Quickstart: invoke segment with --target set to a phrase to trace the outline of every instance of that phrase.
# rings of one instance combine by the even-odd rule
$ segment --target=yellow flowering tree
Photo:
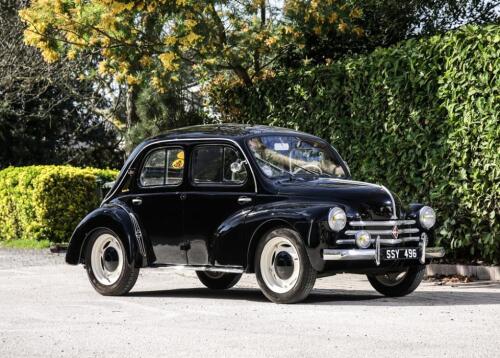
[[[82,53],[95,55],[96,75],[108,77],[131,88],[144,83],[161,92],[171,84],[177,82],[189,73],[190,78],[212,82],[230,78],[245,85],[252,85],[256,79],[270,74],[270,67],[290,45],[301,46],[305,26],[318,35],[327,31],[352,32],[361,36],[362,30],[353,25],[353,20],[360,16],[360,10],[341,0],[291,0],[277,1],[255,0],[222,1],[196,0],[32,0],[29,6],[19,13],[27,25],[24,36],[26,44],[38,47],[46,61],[51,62],[64,58],[72,60]]]

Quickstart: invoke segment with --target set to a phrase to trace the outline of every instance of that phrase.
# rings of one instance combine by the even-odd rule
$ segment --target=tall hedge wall
[[[90,168],[82,169],[69,166],[29,166],[27,167],[10,167],[0,171],[0,240],[28,239],[33,240],[49,240],[53,242],[64,242],[68,241],[72,232],[78,223],[89,211],[99,206],[100,198],[100,187],[98,182],[113,181],[117,175],[117,171]]]
[[[436,208],[438,215],[438,238],[459,256],[470,258],[482,258],[491,262],[500,262],[500,25],[483,27],[470,26],[442,35],[420,40],[409,40],[391,48],[379,49],[368,55],[344,60],[330,65],[277,74],[274,78],[261,82],[252,90],[240,88],[232,92],[220,93],[221,103],[228,110],[227,114],[239,121],[290,127],[313,133],[331,141],[349,163],[355,178],[386,184],[408,202],[426,202]]]

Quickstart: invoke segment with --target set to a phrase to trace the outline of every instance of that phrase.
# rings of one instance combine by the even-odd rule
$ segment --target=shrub
[[[214,93],[227,109],[226,115],[237,112],[239,121],[290,127],[313,133],[330,140],[350,163],[354,178],[383,183],[399,194],[406,202],[424,202],[436,207],[439,221],[437,229],[438,239],[459,257],[480,258],[495,262],[500,260],[500,25],[483,26],[467,26],[452,32],[426,39],[405,41],[393,47],[376,50],[368,55],[346,59],[331,65],[279,73],[273,79],[262,81],[254,89],[236,88],[232,92]]]
[[[117,174],[115,170],[106,170],[91,168],[77,168],[69,166],[29,166],[25,167],[10,167],[0,171],[0,240],[12,240],[16,239],[29,240],[49,240],[53,242],[67,242],[72,232],[80,220],[90,211],[98,206],[100,201],[100,187],[99,182],[114,180]]]

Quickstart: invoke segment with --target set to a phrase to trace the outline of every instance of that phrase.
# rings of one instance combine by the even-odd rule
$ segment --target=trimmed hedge
[[[49,240],[53,242],[67,242],[79,221],[90,211],[98,206],[100,202],[100,183],[115,180],[118,171],[89,168],[82,169],[69,166],[28,166],[26,167],[10,167],[0,171],[0,240],[12,240],[16,239],[33,240]]]
[[[500,262],[500,25],[482,26],[469,26],[441,35],[419,40],[409,40],[390,48],[378,49],[368,55],[347,59],[325,66],[280,73],[273,78],[261,82],[252,89],[238,88],[230,92],[214,92],[227,116],[242,122],[257,123],[296,128],[330,140],[350,164],[354,178],[382,183],[398,193],[405,202],[426,202],[437,209],[438,219],[437,233],[440,240],[459,257]]]

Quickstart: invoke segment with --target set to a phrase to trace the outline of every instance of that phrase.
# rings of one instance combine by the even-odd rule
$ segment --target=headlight
[[[360,248],[367,248],[370,246],[371,242],[371,235],[366,231],[360,231],[356,233],[355,238],[356,245]]]
[[[347,220],[346,213],[340,208],[336,207],[331,209],[330,210],[328,214],[328,224],[331,230],[338,232],[339,231],[343,229],[346,225]]]
[[[436,216],[434,210],[427,206],[423,206],[419,211],[419,220],[420,224],[423,228],[428,229],[432,228],[435,224],[436,220]]]

